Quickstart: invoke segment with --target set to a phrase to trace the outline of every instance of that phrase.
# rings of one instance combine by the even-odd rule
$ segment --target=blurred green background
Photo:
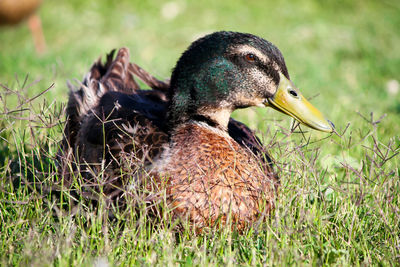
[[[213,1],[134,1],[130,0],[112,1],[45,0],[38,12],[42,20],[44,34],[47,44],[47,52],[37,55],[26,21],[15,27],[0,27],[0,83],[19,90],[17,80],[22,81],[25,76],[29,75],[28,81],[41,80],[38,84],[30,88],[30,95],[43,90],[54,82],[55,86],[45,97],[50,100],[67,101],[66,81],[83,77],[95,59],[106,54],[112,49],[124,46],[130,48],[132,60],[159,78],[167,78],[179,56],[193,40],[207,33],[219,30],[229,30],[253,33],[271,41],[279,47],[284,55],[292,79],[307,97],[318,96],[311,101],[342,130],[349,123],[357,128],[362,127],[363,119],[358,115],[358,111],[366,117],[373,111],[375,119],[387,113],[379,133],[390,138],[400,131],[400,91],[399,87],[400,73],[400,1],[320,1],[314,0],[292,1]],[[265,118],[285,118],[273,111],[257,109],[243,112],[236,112],[235,116],[249,123],[251,127],[263,129]]]

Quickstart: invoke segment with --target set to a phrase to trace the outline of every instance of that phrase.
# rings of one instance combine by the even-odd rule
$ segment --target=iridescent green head
[[[290,81],[288,72],[282,55],[278,48],[271,43],[254,35],[234,32],[217,32],[206,36],[196,41],[183,53],[174,70],[171,78],[169,116],[172,126],[191,120],[204,120],[221,128],[226,128],[231,114],[235,109],[253,106],[270,106],[294,117],[312,128],[324,131],[332,131],[331,126],[316,109],[309,105]],[[281,101],[287,102],[293,98],[294,103],[287,105]],[[300,114],[296,110],[296,105],[299,105]]]

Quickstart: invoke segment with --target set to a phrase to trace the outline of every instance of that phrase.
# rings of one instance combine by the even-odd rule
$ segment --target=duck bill
[[[271,107],[292,117],[311,128],[321,131],[326,132],[333,132],[333,124],[324,118],[321,112],[317,109],[308,101],[306,99],[293,84],[290,80],[289,80],[280,72],[280,81],[279,86],[275,94],[270,98],[268,98],[268,102]]]

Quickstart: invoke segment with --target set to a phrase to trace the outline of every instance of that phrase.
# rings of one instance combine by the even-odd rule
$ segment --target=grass
[[[0,28],[0,82],[2,86],[0,97],[0,265],[85,265],[104,262],[113,265],[352,265],[400,265],[400,183],[399,179],[400,125],[400,93],[398,88],[400,63],[400,6],[394,1],[280,1],[276,4],[259,1],[178,1],[166,5],[161,1],[119,1],[118,6],[112,1],[45,1],[40,11],[48,47],[46,54],[36,55],[26,24],[11,28]],[[87,72],[93,60],[115,48],[125,46],[130,47],[134,61],[161,78],[167,77],[180,54],[196,36],[220,29],[250,32],[266,38],[276,44],[284,54],[292,79],[307,97],[336,124],[339,135],[329,135],[302,128],[306,133],[289,133],[291,119],[270,109],[252,109],[235,112],[234,116],[258,131],[276,162],[276,169],[282,181],[277,208],[267,222],[249,229],[242,235],[227,229],[195,236],[188,231],[178,233],[164,224],[162,219],[154,221],[139,212],[121,211],[115,220],[109,220],[103,210],[82,202],[77,215],[68,216],[68,206],[61,203],[70,199],[68,192],[63,192],[61,198],[56,198],[52,192],[58,178],[54,158],[60,141],[64,117],[63,109],[67,101],[66,80],[79,79]],[[179,12],[172,19],[161,13],[169,8]]]

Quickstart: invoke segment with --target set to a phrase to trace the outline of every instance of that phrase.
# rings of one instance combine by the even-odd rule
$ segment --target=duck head
[[[169,97],[171,99],[168,114],[172,127],[190,120],[203,120],[212,125],[223,129],[227,128],[230,115],[235,109],[253,106],[269,106],[288,115],[293,117],[302,123],[314,129],[327,132],[333,132],[333,127],[330,122],[325,119],[321,112],[311,105],[290,80],[289,74],[283,57],[278,48],[268,41],[250,34],[223,31],[210,34],[194,42],[182,55],[172,73]]]

